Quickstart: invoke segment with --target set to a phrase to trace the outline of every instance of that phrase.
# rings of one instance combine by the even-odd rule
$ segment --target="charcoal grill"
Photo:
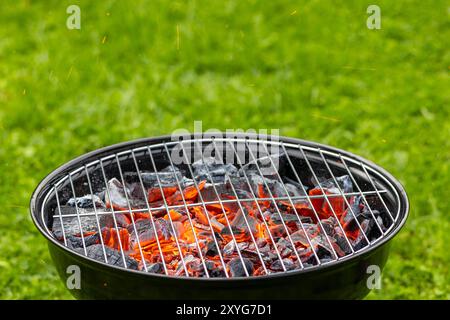
[[[370,266],[375,265],[382,270],[387,259],[390,241],[405,223],[409,208],[407,196],[399,182],[387,172],[369,161],[345,151],[316,143],[292,138],[241,134],[203,134],[180,137],[166,136],[126,142],[100,149],[79,157],[58,168],[46,177],[35,190],[30,203],[31,216],[36,226],[48,241],[49,251],[61,278],[65,282],[71,274],[67,268],[72,265],[79,266],[81,273],[81,288],[70,291],[77,298],[187,299],[236,299],[352,299],[364,297],[370,290],[367,284]],[[323,239],[329,244],[330,256],[323,260],[313,248],[310,261],[302,262],[296,249],[294,253],[298,258],[296,268],[287,268],[279,252],[275,249],[280,267],[278,271],[269,270],[264,263],[255,238],[250,236],[256,248],[255,258],[261,261],[261,276],[251,276],[245,267],[243,275],[232,276],[226,266],[220,249],[218,260],[223,267],[223,277],[213,277],[207,268],[195,231],[192,245],[198,247],[204,271],[204,277],[190,276],[183,258],[177,275],[169,274],[160,241],[156,238],[163,269],[161,274],[151,273],[144,258],[139,271],[132,268],[119,240],[117,249],[121,257],[112,266],[111,257],[101,236],[102,256],[95,259],[88,254],[87,237],[81,232],[81,245],[77,250],[70,245],[64,231],[64,219],[76,217],[81,228],[84,217],[95,217],[97,224],[102,215],[112,215],[114,224],[117,229],[117,214],[130,214],[132,228],[136,231],[136,222],[132,215],[139,213],[150,213],[151,228],[156,228],[152,213],[163,210],[182,209],[188,211],[190,207],[216,205],[222,208],[228,203],[235,203],[242,209],[243,203],[256,203],[261,216],[262,211],[258,203],[266,201],[273,204],[274,214],[279,214],[282,228],[287,228],[280,207],[280,201],[293,205],[299,201],[307,202],[317,218],[317,226],[324,232],[325,228],[314,207],[313,201],[322,200],[331,210],[330,216],[337,217],[330,202],[339,196],[350,209],[349,214],[355,215],[349,202],[350,197],[358,197],[372,218],[374,231],[367,235],[357,218],[354,227],[360,230],[363,245],[355,246],[347,236],[343,234],[349,250],[343,256],[337,253],[326,231]],[[153,206],[147,201],[144,207],[134,209],[127,196],[125,208],[98,209],[88,212],[83,211],[75,200],[73,213],[62,215],[61,209],[68,200],[87,194],[93,195],[101,192],[111,199],[108,180],[114,177],[123,183],[130,172],[136,173],[144,193],[141,171],[157,172],[167,166],[172,169],[175,177],[174,152],[184,161],[180,165],[192,179],[193,187],[199,190],[200,181],[194,178],[192,160],[205,161],[204,153],[211,154],[225,163],[231,158],[237,168],[253,166],[254,171],[264,176],[267,169],[286,191],[285,196],[274,195],[268,187],[264,197],[252,191],[249,198],[238,197],[236,188],[231,187],[236,199],[222,199],[217,192],[212,171],[205,174],[218,198],[213,201],[203,200],[200,191],[196,203],[190,203],[183,198],[182,204],[170,205],[164,195],[161,179],[157,173],[157,184],[161,191],[162,201],[159,206]],[[303,188],[304,194],[291,195],[286,189],[285,178],[295,181]],[[347,174],[355,189],[348,193],[338,185],[337,178]],[[56,218],[61,222],[63,232],[62,239],[57,239],[51,229]],[[325,179],[334,183],[337,188],[334,194],[325,191],[321,183]],[[314,196],[305,191],[312,186],[320,190]],[[137,237],[137,252],[143,257],[142,245]],[[182,252],[177,237],[173,237],[173,246]],[[245,266],[241,250],[236,246],[239,261]],[[215,245],[219,248],[218,235],[212,233]],[[285,230],[287,242],[292,242],[289,231]],[[236,243],[236,236],[230,227],[232,240]],[[305,226],[299,217],[299,226],[304,230]],[[270,242],[277,241],[269,231]],[[243,179],[250,184],[244,170]],[[313,240],[305,233],[309,245]],[[180,180],[176,178],[177,186],[181,190]],[[173,230],[173,222],[168,213],[170,224]],[[343,229],[337,218],[337,228]],[[245,223],[248,228],[250,223],[245,218]],[[263,218],[264,227],[269,228]]]

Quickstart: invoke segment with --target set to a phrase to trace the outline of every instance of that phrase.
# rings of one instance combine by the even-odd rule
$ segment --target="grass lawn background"
[[[72,298],[57,276],[47,251],[46,242],[33,225],[27,211],[30,195],[40,180],[53,169],[76,156],[99,147],[131,139],[171,133],[176,128],[193,129],[193,120],[203,120],[203,128],[280,129],[280,134],[317,141],[355,152],[386,168],[403,183],[411,200],[411,215],[405,227],[392,243],[390,258],[383,274],[382,289],[373,291],[368,298],[449,299],[449,260],[450,228],[449,197],[450,175],[449,67],[450,10],[448,1],[346,1],[339,4],[327,1],[168,1],[2,1],[0,5],[0,203],[0,299],[42,298],[57,299]],[[366,29],[366,7],[374,3],[381,7],[382,30]],[[77,3],[81,8],[81,30],[67,30],[66,25],[66,7]]]

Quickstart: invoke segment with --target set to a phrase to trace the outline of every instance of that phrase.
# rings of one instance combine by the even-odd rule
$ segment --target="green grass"
[[[368,298],[393,299],[449,299],[449,251],[450,237],[449,176],[450,148],[449,79],[450,57],[448,42],[450,33],[448,1],[375,1],[382,9],[382,30],[366,29],[366,7],[374,1],[346,1],[339,5],[329,1],[223,1],[191,1],[187,4],[180,1],[3,1],[0,5],[0,203],[0,299],[63,299],[71,297],[58,278],[47,251],[46,242],[33,225],[27,212],[30,194],[41,179],[54,168],[76,156],[99,147],[131,139],[170,133],[177,128],[193,129],[193,120],[203,120],[203,128],[280,129],[280,134],[322,142],[357,153],[386,168],[403,183],[411,200],[411,215],[405,227],[393,242],[390,258],[383,274],[382,289],[373,291]],[[74,3],[81,6],[81,30],[68,30],[65,23],[67,6]]]

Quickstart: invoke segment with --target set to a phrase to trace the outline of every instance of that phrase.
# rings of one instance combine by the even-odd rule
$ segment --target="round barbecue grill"
[[[383,169],[364,159],[345,151],[312,142],[283,137],[236,134],[202,134],[185,136],[167,136],[131,141],[96,150],[71,161],[52,172],[39,185],[32,196],[30,208],[34,223],[48,241],[50,253],[62,280],[66,281],[72,274],[74,265],[79,268],[81,285],[70,292],[77,298],[205,299],[220,298],[275,299],[362,298],[370,291],[374,270],[382,270],[387,259],[389,242],[406,221],[409,205],[406,194],[399,182]]]

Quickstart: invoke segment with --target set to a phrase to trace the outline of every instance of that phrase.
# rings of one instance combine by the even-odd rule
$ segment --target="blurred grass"
[[[38,233],[29,218],[28,204],[31,193],[39,181],[54,168],[76,156],[99,147],[126,140],[169,133],[178,128],[193,129],[193,120],[203,120],[203,128],[280,129],[281,134],[322,142],[357,153],[386,168],[404,184],[411,200],[411,215],[404,229],[393,242],[390,258],[383,274],[382,289],[373,291],[368,298],[393,299],[449,299],[449,162],[450,158],[449,83],[450,54],[448,48],[450,33],[448,1],[376,1],[382,12],[382,30],[367,30],[366,23],[368,1],[347,1],[339,5],[328,1],[228,1],[223,3],[202,1],[132,1],[3,1],[0,6],[0,203],[3,210],[0,216],[0,298],[25,299],[39,298],[62,299],[71,297],[59,280],[48,254],[45,241]],[[81,30],[67,30],[65,10],[70,3],[81,6]]]

